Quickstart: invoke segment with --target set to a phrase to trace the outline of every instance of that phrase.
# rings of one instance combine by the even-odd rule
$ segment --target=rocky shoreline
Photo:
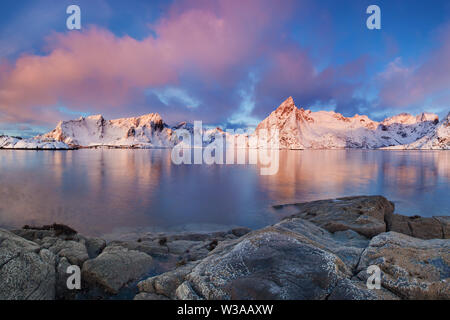
[[[0,299],[125,299],[148,300],[183,299],[353,299],[359,300],[388,299],[450,299],[450,217],[408,217],[394,213],[394,205],[382,196],[361,196],[278,206],[274,208],[292,207],[296,213],[271,226],[255,231],[245,228],[235,228],[227,231],[211,232],[149,233],[132,241],[110,241],[82,236],[70,228],[60,225],[55,225],[38,228],[28,226],[19,230],[0,230]],[[81,290],[67,290],[67,268],[72,264],[81,267]],[[381,270],[381,289],[367,289],[366,282],[368,277],[367,268],[376,264]]]

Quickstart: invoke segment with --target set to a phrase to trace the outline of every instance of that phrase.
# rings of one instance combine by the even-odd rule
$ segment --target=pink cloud
[[[425,102],[427,98],[440,94],[444,91],[449,89],[450,85],[450,26],[447,26],[441,29],[439,33],[440,46],[431,51],[428,57],[424,58],[423,63],[414,65],[406,65],[399,56],[389,64],[384,72],[379,75],[379,79],[381,86],[379,94],[381,105],[388,107],[404,107],[421,104]]]
[[[160,20],[152,27],[157,37],[150,36],[140,41],[127,36],[118,37],[106,30],[95,27],[90,27],[80,32],[75,31],[50,35],[47,40],[48,55],[43,56],[24,54],[12,64],[0,63],[0,112],[2,120],[22,122],[34,122],[38,117],[41,122],[53,122],[62,115],[54,110],[54,106],[59,104],[79,110],[87,110],[93,107],[98,111],[121,107],[134,99],[137,92],[142,93],[146,88],[178,84],[181,73],[194,71],[207,79],[226,80],[231,69],[236,68],[243,62],[253,58],[260,48],[264,38],[274,26],[273,19],[282,21],[285,16],[289,14],[289,1],[282,6],[273,6],[273,2],[259,0],[239,1],[222,0],[214,3],[207,1],[186,1],[178,4],[172,8],[166,17]]]
[[[364,56],[345,64],[337,66],[329,66],[322,70],[318,70],[315,65],[308,52],[297,46],[288,45],[280,47],[278,50],[271,53],[271,64],[264,77],[257,87],[257,92],[256,96],[260,97],[268,93],[275,98],[274,103],[288,96],[300,97],[299,103],[306,107],[310,104],[318,102],[325,104],[333,102],[348,103],[351,99],[356,87],[360,84],[361,78],[365,73],[367,64],[368,57]],[[273,101],[261,102],[257,108],[256,113],[260,115],[265,115],[273,109],[274,105],[267,105]]]

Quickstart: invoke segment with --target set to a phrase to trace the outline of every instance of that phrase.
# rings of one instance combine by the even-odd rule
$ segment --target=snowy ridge
[[[82,147],[97,147],[99,146],[133,148],[164,148],[173,147],[177,141],[176,137],[173,132],[163,121],[159,114],[153,113],[138,117],[128,118],[124,118],[113,120],[106,120],[100,115],[86,117],[82,117],[77,120],[61,121],[54,130],[38,138],[49,138],[61,141],[71,146]]]
[[[63,142],[53,140],[49,139],[45,139],[41,140],[36,138],[24,139],[16,137],[4,136],[0,136],[0,149],[22,149],[45,150],[67,150],[72,148]]]
[[[332,111],[322,111],[314,112],[297,107],[290,96],[283,103],[258,125],[251,137],[258,137],[258,145],[251,145],[250,147],[271,147],[276,146],[282,149],[340,149],[344,148],[385,149],[450,149],[450,140],[449,115],[441,124],[437,115],[430,113],[422,113],[416,116],[404,113],[388,118],[380,122],[374,121],[364,115],[358,115],[347,117]],[[184,122],[170,128],[156,112],[138,117],[105,120],[101,115],[82,117],[76,120],[62,121],[49,133],[30,139],[0,136],[0,148],[41,149],[59,149],[104,147],[121,148],[171,148],[180,143],[183,138],[179,139],[175,130],[184,128],[191,136],[191,143],[186,146],[193,146],[194,125]],[[213,141],[216,133],[229,135],[219,128],[210,129],[202,128],[203,147]],[[248,142],[242,147],[249,147]]]
[[[394,146],[385,149],[398,149],[402,150],[411,149],[426,149],[433,150],[437,149],[442,150],[450,150],[450,111],[446,118],[442,123],[437,126],[436,130],[432,131],[425,135],[421,138],[414,142],[409,144]]]
[[[112,120],[106,120],[100,115],[85,117],[81,117],[76,120],[63,121],[59,122],[56,128],[47,134],[36,137],[39,139],[53,139],[64,143],[70,146],[78,148],[94,148],[99,147],[122,148],[172,148],[181,141],[175,133],[176,129],[186,129],[193,138],[194,128],[192,124],[182,122],[173,127],[169,127],[157,113],[152,113],[143,116],[128,118],[123,118]],[[203,144],[208,144],[214,140],[214,136],[216,132],[223,132],[218,128],[214,129],[202,129],[204,139]]]
[[[322,111],[314,112],[296,107],[291,96],[258,125],[254,134],[258,135],[261,128],[267,130],[269,138],[265,142],[270,145],[276,144],[274,132],[278,129],[280,149],[324,149],[357,148],[373,149],[410,144],[412,148],[428,148],[428,144],[421,144],[414,147],[411,144],[427,136],[432,136],[440,126],[437,114],[423,113],[417,116],[402,114],[386,119],[380,123],[372,120],[364,115],[356,115],[352,117],[347,117],[332,111]],[[448,137],[448,132],[443,131],[439,134]]]

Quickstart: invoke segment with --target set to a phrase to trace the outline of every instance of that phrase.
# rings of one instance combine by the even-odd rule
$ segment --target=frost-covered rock
[[[386,289],[382,288],[374,290],[367,289],[366,283],[356,280],[351,280],[346,278],[340,281],[334,289],[328,298],[328,300],[400,300],[400,298]]]
[[[188,229],[183,232],[141,233],[132,238],[109,242],[105,249],[105,240],[84,237],[68,226],[56,224],[40,227],[30,227],[12,232],[0,230],[0,299],[92,299],[131,296],[136,293],[136,283],[139,290],[135,300],[194,299],[377,299],[449,299],[450,233],[450,217],[412,218],[390,214],[394,206],[381,196],[362,196],[311,202],[297,205],[298,212],[269,227],[253,231],[246,228],[235,228],[230,230],[194,232]],[[73,263],[82,264],[82,290],[67,291],[67,267]],[[367,288],[368,266],[377,265],[382,271],[381,289],[373,290]],[[442,237],[447,239],[422,240],[416,237]],[[403,232],[414,237],[391,231]]]
[[[185,281],[176,291],[177,299],[190,299],[194,298],[227,300],[232,299],[325,299],[340,280],[350,276],[351,271],[338,256],[309,242],[299,234],[280,228],[270,227],[250,233],[235,243],[219,247],[194,267],[190,273],[185,277]]]
[[[388,227],[397,226],[397,221],[393,222],[393,204],[381,196],[361,196],[329,200],[315,201],[298,205],[299,212],[270,227],[248,233],[240,238],[222,242],[202,260],[194,261],[168,272],[141,281],[138,285],[140,292],[135,299],[159,299],[164,298],[189,300],[208,299],[326,299],[379,300],[435,298],[448,298],[449,263],[449,241],[440,239],[426,241],[393,232],[385,232]],[[372,265],[378,265],[382,271],[382,289],[372,290],[367,288],[368,267]],[[428,228],[429,220],[415,218],[418,230]],[[443,225],[448,222],[446,218],[434,217]],[[371,240],[361,234],[367,235]]]
[[[46,249],[42,249],[35,243],[20,237],[10,232],[0,229],[0,300],[47,300],[55,298],[55,273],[55,255]]]
[[[350,230],[333,234],[303,219],[292,217],[273,226],[249,233],[241,238],[221,243],[203,260],[194,262],[165,273],[140,282],[138,286],[141,292],[151,294],[148,299],[153,299],[153,295],[179,299],[299,299],[324,299],[344,279],[350,278],[359,261],[360,256],[369,243],[368,239]],[[140,295],[139,299],[144,299],[144,295]]]

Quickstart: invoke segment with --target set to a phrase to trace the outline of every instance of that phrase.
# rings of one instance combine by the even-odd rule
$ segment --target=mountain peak
[[[101,119],[104,117],[100,114],[96,114],[98,115],[91,115],[86,117],[87,119],[91,119],[96,120]]]
[[[298,110],[298,109],[295,105],[293,98],[290,95],[290,97],[280,104],[278,108],[275,110],[275,114],[279,114],[283,115],[291,113],[293,111]]]
[[[285,101],[284,100],[281,104],[278,108],[278,109],[291,108],[295,107],[295,103],[291,95],[290,97],[288,97]]]

